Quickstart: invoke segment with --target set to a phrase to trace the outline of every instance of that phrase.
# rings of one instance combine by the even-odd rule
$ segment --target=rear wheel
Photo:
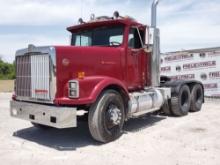
[[[187,85],[183,85],[180,90],[178,94],[176,95],[178,96],[172,96],[171,99],[171,109],[172,113],[176,116],[183,116],[188,114],[190,107],[190,90],[188,86]]]
[[[124,107],[123,99],[119,93],[113,90],[107,90],[101,95],[94,105],[92,105],[89,111],[89,116],[88,120],[89,128],[91,134],[94,139],[100,142],[106,143],[114,140],[121,136],[125,118]]]
[[[165,102],[162,107],[161,109],[164,114],[169,116],[172,115],[170,107],[170,98],[169,100],[165,100]]]
[[[191,100],[190,111],[192,112],[196,112],[201,110],[202,105],[204,98],[204,94],[202,86],[203,85],[197,84],[193,86],[191,93]]]

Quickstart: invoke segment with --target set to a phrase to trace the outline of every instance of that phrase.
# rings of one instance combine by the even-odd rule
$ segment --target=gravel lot
[[[81,165],[87,164],[94,165],[125,164],[127,165],[132,164],[139,165],[139,164],[160,165],[220,165],[220,100],[215,101],[206,101],[201,112],[193,113],[185,117],[178,118],[162,116],[150,116],[132,120],[126,123],[124,135],[117,141],[107,144],[100,144],[92,140],[89,134],[88,128],[86,123],[79,123],[78,128],[61,130],[53,129],[45,131],[34,128],[29,122],[9,117],[9,101],[12,94],[0,93],[0,156],[1,164],[8,165],[8,164],[19,165],[42,164],[53,165],[62,164]]]

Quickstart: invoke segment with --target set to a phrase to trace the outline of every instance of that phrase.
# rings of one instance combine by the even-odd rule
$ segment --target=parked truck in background
[[[183,80],[171,81],[168,77],[160,75],[160,41],[159,30],[156,26],[156,8],[159,0],[154,0],[152,7],[152,20],[151,27],[139,23],[132,18],[120,16],[118,12],[115,12],[113,17],[103,16],[99,17],[91,16],[91,20],[85,23],[81,18],[78,25],[66,28],[72,34],[70,46],[59,46],[37,47],[33,45],[29,45],[27,49],[18,50],[16,53],[16,71],[15,94],[13,95],[10,107],[11,116],[27,120],[31,122],[38,127],[49,127],[62,128],[77,127],[77,120],[81,114],[80,112],[84,112],[84,117],[88,119],[88,124],[91,135],[97,141],[106,143],[117,139],[122,133],[124,123],[129,119],[139,117],[151,112],[160,111],[169,115],[182,116],[187,115],[189,111],[199,111],[204,101],[204,92],[202,82]]]

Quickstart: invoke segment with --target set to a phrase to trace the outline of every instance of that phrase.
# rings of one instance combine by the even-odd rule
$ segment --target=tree
[[[2,57],[0,54],[0,79],[15,79],[15,63],[11,64],[11,63],[4,62],[2,59]]]

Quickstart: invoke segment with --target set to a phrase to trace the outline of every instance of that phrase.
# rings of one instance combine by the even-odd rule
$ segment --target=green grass
[[[13,92],[14,90],[14,80],[0,80],[0,92]]]

